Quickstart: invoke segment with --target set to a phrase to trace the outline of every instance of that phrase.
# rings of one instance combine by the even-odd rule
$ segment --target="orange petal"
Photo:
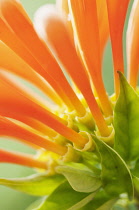
[[[136,88],[138,76],[139,66],[139,2],[138,0],[134,0],[134,1],[131,12],[129,19],[127,33],[126,39],[127,38],[126,42],[127,48],[127,61],[128,75],[129,83],[133,86],[131,87]]]
[[[55,87],[55,90],[60,91],[61,95],[61,97],[71,109],[75,108],[79,113],[82,112],[81,107],[80,109],[78,108],[82,106],[80,102],[75,94],[67,81],[62,71],[52,55],[51,54],[46,46],[38,37],[33,27],[33,25],[28,22],[28,20],[18,9],[13,1],[9,0],[6,0],[1,6],[3,16],[10,26],[15,33],[25,45],[28,49],[33,55],[47,73],[47,81],[48,79],[48,75],[52,77],[55,81],[57,83],[57,87]],[[24,29],[24,33],[21,32],[21,27],[23,31]],[[61,87],[62,90],[59,90],[60,88]],[[60,86],[58,90],[58,86]]]
[[[116,95],[118,96],[119,90],[119,80],[117,71],[125,72],[124,71],[124,67],[123,48],[123,40],[122,42],[123,36],[123,31],[125,20],[126,15],[128,6],[130,0],[106,0],[107,2],[108,13],[109,23],[110,33],[112,48],[113,56],[114,68],[115,86]]]
[[[69,37],[68,32],[63,22],[59,19],[57,15],[56,16],[52,15],[54,16],[46,17],[46,18],[44,22],[44,29],[46,29],[47,36],[51,46],[53,47],[52,51],[54,50],[56,53],[56,55],[67,71],[78,87],[82,93],[86,100],[88,104],[93,116],[100,131],[103,135],[107,135],[107,126],[102,114],[97,104],[93,94],[91,88],[89,80],[81,63],[78,57],[75,49]],[[63,45],[63,42],[67,44]],[[54,35],[57,34],[57,36]]]
[[[32,101],[36,103],[44,108],[48,109],[49,110],[53,110],[51,109],[55,110],[55,108],[56,108],[54,104],[49,102],[47,97],[45,97],[45,95],[42,96],[36,92],[36,88],[34,92],[33,88],[28,87],[27,84],[24,84],[24,80],[23,82],[20,77],[16,77],[14,73],[13,75],[11,72],[4,71],[6,70],[1,69],[0,72],[0,76],[1,80],[2,80],[14,87],[15,89],[24,95]]]
[[[20,115],[20,117],[18,114],[17,118],[18,120],[15,120],[18,122],[15,123],[19,124],[19,122],[24,124],[24,125],[28,126],[33,129],[40,135],[46,136],[51,138],[56,137],[57,133],[58,132],[56,132],[52,129],[47,126],[39,121],[36,120],[32,118],[23,116]],[[13,121],[13,120],[16,121],[14,120],[16,119],[13,119],[9,118],[9,119]]]
[[[57,0],[56,3],[57,7],[59,11],[64,17],[66,21],[65,21],[67,25],[68,30],[69,28],[69,33],[72,41],[73,39],[74,41],[73,27],[72,29],[71,19],[69,11],[68,0]]]
[[[48,14],[55,13],[55,7],[51,5],[47,5],[42,7],[37,11],[37,13],[35,15],[35,21],[34,25],[36,30],[38,34],[41,38],[42,39],[46,38],[46,34],[44,29],[43,31],[43,24],[42,22],[44,21],[41,21],[45,15],[46,13],[48,17],[50,15]],[[63,88],[68,91],[66,91],[67,94],[71,100],[73,104],[75,109],[78,113],[78,114],[82,116],[85,115],[86,111],[84,107],[78,98],[75,94],[73,90],[72,91],[71,86],[70,88],[71,90],[69,90],[64,82],[63,83]],[[48,44],[48,43],[45,39],[46,43],[47,46]],[[40,16],[41,13],[41,18]],[[63,66],[62,67],[63,69]]]
[[[63,12],[68,16],[69,13],[68,0],[56,0],[56,4],[58,8],[58,10],[59,8],[61,12]]]
[[[16,89],[6,83],[2,81],[0,81],[0,99],[1,97],[0,104],[0,115],[17,119],[18,121],[18,115],[21,116],[30,117],[35,119],[45,124],[49,127],[53,129],[60,134],[69,140],[76,143],[80,145],[84,145],[87,141],[84,137],[77,133],[73,130],[69,128],[64,124],[62,124],[66,122],[65,121],[51,113],[47,110],[34,103],[24,96],[20,92],[16,92]]]
[[[81,0],[73,1],[75,0],[70,0],[69,2],[70,10],[73,20],[73,24],[75,32],[77,33],[79,44],[81,48],[83,51],[83,55],[85,58],[85,60],[89,60],[90,56],[93,61],[94,72],[96,69],[99,71],[101,67],[100,66],[100,59],[99,40],[99,33],[97,15],[97,9],[95,1],[86,0]],[[93,73],[96,74],[95,72]],[[95,51],[95,55],[94,53]]]
[[[97,6],[98,20],[99,33],[100,39],[100,53],[101,57],[102,57],[104,49],[105,46],[109,36],[109,24],[108,20],[107,7],[106,0],[97,0],[96,2]]]
[[[38,73],[50,84],[60,97],[67,106],[71,109],[73,109],[73,107],[67,96],[64,92],[64,91],[60,86],[60,82],[59,84],[48,74],[34,58],[19,39],[11,30],[0,17],[0,37],[3,42],[7,45],[16,53],[24,60]]]
[[[105,115],[108,116],[112,115],[112,109],[103,83],[102,76],[100,73],[101,71],[101,62],[100,43],[99,30],[98,21],[98,17],[96,1],[84,0],[70,0],[69,3],[70,8],[70,12],[72,16],[72,21],[74,32],[77,37],[78,46],[83,59],[85,63],[85,66],[89,72],[90,75],[94,85],[97,92],[98,97],[99,97],[102,109]]]
[[[29,102],[29,106],[34,105],[35,105],[38,110],[40,109],[41,111],[41,108],[40,103],[36,100],[38,99],[34,100],[36,99],[30,94],[29,94],[25,91],[20,89],[16,83],[11,82],[13,81],[8,80],[8,79],[3,73],[2,75],[2,71],[1,69],[0,76],[1,74],[0,80],[1,84],[0,84],[3,89],[5,85],[5,92],[6,92],[8,96],[9,94],[8,90],[9,91],[13,92],[13,94],[14,95],[10,96],[12,101],[12,97],[16,99],[16,97],[19,97],[17,100],[18,101],[19,98],[20,103],[23,101],[24,104],[25,102],[25,104]],[[52,114],[52,117],[56,119],[60,122],[66,124],[66,121],[61,118],[60,118],[48,111],[51,116]],[[21,112],[20,114],[22,115],[23,110],[21,108]],[[45,110],[42,106],[42,109],[47,111],[45,106]],[[2,94],[3,96],[4,92],[2,93],[1,91],[1,96]],[[6,99],[7,96],[5,95],[4,98]],[[9,88],[10,90],[7,89]],[[16,101],[15,103],[17,104]],[[29,116],[28,114],[27,116]],[[31,103],[33,104],[30,104]],[[22,107],[22,104],[21,105]]]
[[[14,73],[31,82],[39,88],[49,97],[57,104],[61,105],[61,101],[60,99],[50,86],[42,77],[38,74],[18,56],[7,46],[2,42],[0,42],[0,68],[4,68],[6,70],[4,71],[9,71],[14,72]],[[8,56],[8,60],[7,58]]]
[[[10,163],[17,164],[30,167],[38,168],[47,169],[47,164],[44,162],[36,160],[33,156],[29,155],[26,155],[22,153],[17,152],[13,152],[2,149],[0,149],[0,162],[3,163]]]
[[[60,155],[64,155],[66,153],[67,149],[66,147],[62,146],[50,141],[45,138],[34,133],[20,126],[19,126],[11,121],[5,118],[0,116],[0,136],[4,136],[13,137],[22,142],[28,142],[32,144],[34,144],[43,148],[47,150],[51,151]]]

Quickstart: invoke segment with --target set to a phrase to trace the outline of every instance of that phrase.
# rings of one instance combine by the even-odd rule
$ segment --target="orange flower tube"
[[[139,67],[139,2],[138,0],[134,0],[134,1],[130,15],[127,32],[126,36],[127,54],[127,60],[128,74],[128,78],[129,82],[135,90],[137,83]]]
[[[67,148],[64,146],[62,146],[46,139],[46,138],[35,133],[20,126],[5,118],[0,116],[0,136],[4,136],[13,137],[20,141],[24,143],[30,144],[30,142],[32,147],[33,145],[33,144],[45,149],[53,152],[60,155],[64,155],[67,151]]]
[[[38,74],[23,60],[13,51],[7,46],[2,42],[0,42],[0,68],[1,68],[8,72],[12,72],[21,77],[32,83],[40,89],[53,101],[60,106],[62,106],[62,102],[56,93],[46,81]],[[8,60],[7,58],[8,56]]]
[[[124,67],[123,48],[123,30],[126,16],[127,10],[129,3],[130,0],[105,0],[107,1],[108,15],[109,23],[110,33],[112,48],[113,57],[114,69],[115,87],[116,96],[118,96],[119,92],[119,77],[117,71],[125,72],[124,71]]]
[[[89,0],[70,0],[69,3],[70,11],[72,18],[72,22],[73,28],[79,49],[80,52],[85,63],[85,67],[86,67],[95,88],[100,101],[101,106],[105,116],[109,116],[112,115],[112,109],[105,89],[102,78],[102,75],[100,74],[101,70],[101,62],[100,43],[99,29],[98,22],[98,16],[96,0],[91,1]]]
[[[3,149],[0,149],[0,163],[8,163],[17,164],[29,167],[44,169],[47,169],[47,164],[44,162],[36,160],[33,156],[29,155],[26,155],[18,152],[14,153],[16,152],[7,151]]]
[[[55,83],[55,85],[58,85],[53,88],[58,90],[56,91],[62,94],[60,98],[64,99],[69,108],[72,110],[73,108],[74,107],[80,115],[84,115],[85,114],[85,110],[81,103],[73,91],[71,87],[65,78],[63,73],[61,69],[54,58],[53,57],[46,46],[39,38],[35,32],[35,31],[32,24],[27,20],[29,19],[25,17],[16,5],[16,4],[15,0],[14,2],[10,0],[7,0],[3,2],[5,3],[1,3],[1,6],[2,14],[4,18],[10,26],[15,33],[24,44],[28,50],[32,52],[33,56],[41,66],[44,70],[43,77],[45,74],[45,78],[48,80],[48,76],[53,78],[52,79],[54,80],[53,83],[48,81],[53,87]],[[21,33],[20,26],[24,26],[23,31],[24,29],[24,33]],[[58,86],[62,86],[62,87],[57,88]],[[9,12],[10,9],[10,14]],[[64,90],[66,89],[67,91]]]
[[[17,119],[18,115],[24,116],[24,115],[35,119],[45,124],[49,127],[53,129],[60,134],[69,140],[73,142],[82,146],[87,142],[87,139],[76,132],[70,128],[68,128],[65,124],[61,123],[61,118],[58,117],[47,110],[36,104],[31,101],[24,96],[9,85],[1,81],[0,82],[0,90],[1,88],[0,96],[1,100],[0,101],[0,115]]]
[[[68,33],[64,24],[57,16],[53,16],[49,18],[48,25],[46,19],[46,25],[43,26],[46,30],[48,39],[56,54],[58,58],[62,63],[69,74],[82,93],[87,102],[90,109],[98,127],[98,128],[103,136],[107,136],[109,135],[109,131],[107,125],[105,121],[98,105],[97,104],[93,94],[89,80],[83,67],[78,57],[75,49],[70,40]],[[63,40],[67,44],[65,45],[62,44]],[[59,33],[59,36],[55,36],[56,33]]]

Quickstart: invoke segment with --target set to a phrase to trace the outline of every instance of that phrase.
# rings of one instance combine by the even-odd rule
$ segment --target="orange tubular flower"
[[[0,178],[0,184],[36,196],[46,196],[38,206],[32,205],[36,209],[63,209],[103,209],[133,206],[138,208],[139,172],[138,168],[139,158],[139,132],[138,128],[139,120],[139,103],[138,90],[135,91],[138,79],[139,63],[139,0],[134,0],[127,29],[127,66],[129,85],[124,76],[123,35],[124,24],[130,0],[55,0],[56,4],[46,5],[39,8],[34,17],[34,22],[31,21],[19,0],[0,0],[0,140],[7,142],[7,137],[12,141],[23,144],[35,150],[36,154],[32,155],[7,150],[0,147],[0,163],[16,164],[37,169],[38,173],[28,177],[19,179]],[[105,47],[109,37],[111,41],[114,71],[115,93],[109,97],[105,89],[103,79],[102,64]],[[102,197],[102,202],[98,202],[98,197]]]
[[[102,5],[105,9],[103,11],[99,0],[95,5],[95,1],[91,5],[87,0],[87,11],[86,15],[87,20],[94,18],[93,26],[90,21],[85,27],[96,26],[91,32],[89,38],[98,56],[93,56],[93,65],[90,69],[91,53],[93,55],[90,44],[86,46],[84,40],[81,40],[79,48],[83,46],[85,51],[83,60],[79,57],[73,42],[74,38],[73,27],[71,20],[67,23],[67,19],[70,12],[68,1],[57,1],[57,5],[65,12],[65,23],[59,17],[55,6],[54,14],[49,16],[45,19],[41,23],[37,20],[42,28],[44,36],[40,38],[34,28],[28,16],[19,2],[15,0],[1,0],[0,5],[0,50],[1,54],[0,61],[0,130],[0,136],[6,136],[14,138],[36,149],[42,148],[58,154],[60,156],[67,154],[69,145],[75,148],[84,148],[86,144],[90,140],[91,136],[80,134],[80,119],[84,126],[89,125],[89,129],[91,128],[92,132],[96,132],[94,129],[94,121],[95,121],[97,129],[101,136],[109,136],[111,132],[103,114],[108,117],[112,114],[110,103],[106,94],[100,74],[101,66],[101,60],[103,53],[104,47],[108,38],[109,32],[107,15],[106,10],[106,4]],[[26,156],[22,154],[16,154],[0,149],[0,161],[15,163],[32,167],[47,168],[43,162],[35,160],[33,157]],[[63,72],[65,69],[71,79],[79,89],[80,93],[85,100],[80,100],[80,96],[72,89]],[[96,101],[92,89],[90,79],[87,72],[89,70],[99,97],[100,99],[102,111]],[[28,87],[22,81],[32,84],[40,90],[44,95],[40,97]],[[89,10],[90,5],[94,12],[93,18]],[[76,14],[76,8],[72,8],[72,12]],[[101,13],[103,13],[103,22],[100,17]],[[101,36],[94,36],[95,31]],[[47,96],[51,101],[47,103]],[[79,41],[81,34],[79,33]]]
[[[117,71],[125,72],[124,71],[124,67],[123,48],[123,31],[126,14],[129,3],[130,0],[122,0],[124,1],[119,0],[115,0],[111,1],[112,0],[105,0],[107,1],[108,15],[109,23],[110,33],[112,48],[113,55],[114,69],[115,87],[116,96],[118,96],[119,92],[119,83]]]
[[[109,35],[109,25],[108,18],[107,9],[107,5],[105,0],[97,0],[96,2],[97,6],[98,20],[99,33],[100,39],[100,52],[101,58],[103,55],[104,48],[108,39]],[[102,61],[102,57],[101,59]]]
[[[127,62],[128,68],[128,76],[129,82],[135,90],[137,83],[139,67],[139,32],[139,1],[137,0],[135,0],[133,4],[132,8],[128,25],[127,34],[127,58],[128,64]]]
[[[18,3],[14,4],[16,3],[12,1],[4,1],[1,5],[2,14],[4,18],[8,23],[11,28],[14,32],[15,34],[7,33],[10,30],[4,24],[1,19],[1,24],[2,29],[1,29],[3,33],[1,37],[5,40],[6,44],[8,43],[11,47],[10,39],[16,34],[18,37],[22,43],[18,43],[15,39],[15,44],[19,46],[12,46],[12,49],[19,48],[15,50],[17,51],[16,52],[31,65],[34,65],[32,67],[46,79],[50,84],[57,92],[64,101],[67,106],[72,110],[73,106],[81,116],[85,114],[85,110],[84,110],[82,105],[72,90],[70,86],[66,80],[61,70],[49,51],[45,45],[39,39],[36,34],[32,26],[26,17],[22,13],[22,9],[20,12],[20,6],[18,9]],[[25,45],[27,53],[26,56],[23,51],[21,53],[22,47],[21,45]],[[24,33],[21,33],[20,27],[18,26],[23,25],[25,28]],[[5,37],[5,32],[8,36],[9,37]],[[31,51],[31,54],[27,51]],[[64,92],[66,88],[67,92]],[[60,87],[60,83],[61,85],[63,87]],[[36,64],[36,60],[37,62],[37,67]],[[11,11],[9,14],[9,10]],[[72,101],[69,99],[73,99]],[[33,53],[33,58],[32,56]],[[48,60],[49,62],[46,61]],[[55,77],[56,79],[53,78]]]
[[[104,87],[101,71],[103,52],[109,36],[109,25],[106,1],[74,0],[58,0],[55,7],[51,5],[39,9],[35,17],[35,22],[34,26],[18,0],[0,0],[0,7],[0,73],[0,136],[6,136],[11,137],[36,149],[43,149],[44,154],[47,150],[54,153],[65,160],[70,150],[74,153],[79,155],[77,150],[90,150],[94,149],[94,142],[91,134],[98,136],[105,140],[106,137],[113,143],[113,135],[114,131],[112,123],[112,116],[113,112],[111,103]],[[38,159],[36,162],[34,157],[21,154],[17,154],[0,149],[0,162],[7,162],[47,169],[47,164]],[[65,12],[65,15],[60,15],[56,8],[59,7]],[[75,84],[79,91],[73,89],[71,83]],[[95,90],[99,100],[97,101],[94,95]],[[41,97],[36,91],[42,92]],[[35,86],[35,91],[31,88]],[[110,24],[110,31],[112,30]]]
[[[100,51],[101,49],[99,32],[98,21],[98,14],[96,1],[82,0],[73,1],[75,0],[70,0],[69,3],[70,8],[72,16],[73,28],[76,35],[76,38],[79,49],[80,50],[86,66],[94,85],[101,104],[102,109],[106,117],[112,115],[112,111],[104,86],[100,72],[101,72],[101,53]]]
[[[109,36],[109,27],[107,11],[107,6],[106,1],[98,0],[96,1],[97,7],[98,19],[98,23],[100,39],[100,52],[102,58],[103,54],[104,48]],[[57,7],[60,8],[60,12],[66,15],[66,19],[68,24],[68,27],[70,31],[71,36],[73,37],[73,31],[71,21],[71,17],[69,9],[68,0],[57,0]],[[80,54],[80,51],[79,52]]]
[[[58,58],[65,68],[75,83],[81,91],[83,95],[86,100],[95,120],[98,127],[102,135],[109,135],[109,131],[107,131],[107,126],[103,118],[99,108],[96,102],[91,89],[88,78],[82,65],[77,55],[76,51],[69,38],[68,33],[64,24],[58,17],[58,16],[53,15],[52,16],[46,18],[48,19],[43,20],[44,23],[43,27],[45,31],[46,28],[47,37],[51,45],[55,51]],[[65,45],[62,44],[63,40],[67,44]],[[58,32],[60,36],[55,36]],[[75,70],[79,68],[79,72]],[[103,132],[106,131],[106,133]],[[39,25],[39,20],[38,23]]]
[[[20,140],[24,140],[27,144],[30,144],[30,142],[32,147],[34,144],[45,149],[47,149],[60,155],[64,155],[66,153],[67,149],[67,148],[50,141],[45,138],[34,133],[33,132],[26,129],[17,125],[9,120],[3,117],[0,117],[0,132],[1,136],[8,136],[16,138]]]
[[[16,90],[16,89],[11,87],[2,81],[0,81],[0,90],[1,88],[0,97],[1,98],[0,105],[0,115],[13,118],[18,119],[18,115],[21,116],[25,115],[40,121],[53,129],[59,133],[64,136],[68,139],[82,146],[86,141],[86,139],[85,138],[81,136],[73,130],[67,127],[62,122],[61,124],[61,120],[53,114],[48,111],[49,110],[44,109],[40,106],[33,102],[27,98],[17,91]],[[21,111],[22,109],[22,113]]]
[[[5,70],[5,72],[12,72],[30,82],[36,86],[53,101],[60,106],[62,106],[62,102],[56,93],[44,79],[40,76],[25,62],[13,51],[2,42],[0,42],[0,55],[1,53],[0,60],[0,68],[1,68]],[[8,61],[7,59],[8,56]],[[13,61],[14,59],[14,63]]]
[[[63,14],[61,15],[65,16],[65,21],[67,25],[71,39],[73,40],[74,39],[73,30],[71,22],[71,19],[69,11],[68,0],[57,0],[56,3],[56,5],[58,9],[60,14]]]
[[[26,166],[31,167],[43,169],[47,169],[47,166],[45,162],[40,161],[36,160],[30,155],[26,155],[19,153],[16,152],[16,153],[8,151],[1,149],[0,150],[0,163],[13,163]]]

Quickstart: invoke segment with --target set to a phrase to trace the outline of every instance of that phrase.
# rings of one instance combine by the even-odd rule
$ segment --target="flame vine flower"
[[[123,33],[127,11],[130,1],[126,0],[57,0],[55,5],[47,5],[40,8],[36,13],[33,25],[21,4],[18,0],[0,0],[0,113],[0,136],[7,136],[36,149],[37,155],[27,155],[17,152],[0,149],[0,163],[18,164],[37,169],[38,173],[29,177],[18,179],[10,179],[0,178],[0,184],[32,195],[44,197],[38,206],[29,209],[47,210],[102,209],[124,209],[131,208],[138,209],[139,197],[139,124],[139,102],[137,86],[137,81],[139,65],[139,0],[134,0],[128,22],[126,41],[128,82],[124,76]],[[113,61],[115,94],[108,96],[104,86],[102,75],[102,62],[105,46],[109,37],[111,42]]]

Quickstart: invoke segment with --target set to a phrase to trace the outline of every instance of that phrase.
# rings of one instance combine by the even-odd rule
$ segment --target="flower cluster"
[[[0,149],[0,162],[18,164],[39,169],[38,175],[21,180],[11,179],[0,179],[0,184],[34,195],[44,196],[49,195],[37,209],[60,209],[64,210],[71,209],[110,209],[114,204],[121,205],[120,201],[124,199],[126,207],[129,203],[128,199],[133,199],[133,191],[139,191],[139,172],[138,168],[139,148],[139,133],[138,129],[139,113],[138,109],[139,101],[136,90],[139,65],[139,0],[134,0],[129,18],[126,39],[128,83],[123,75],[124,71],[123,40],[123,32],[126,16],[130,1],[126,0],[57,0],[55,5],[46,5],[40,8],[35,15],[33,24],[21,4],[18,0],[0,0],[0,7],[0,101],[0,136],[7,136],[33,147],[38,154],[34,156]],[[109,97],[105,89],[102,76],[102,63],[105,47],[110,36],[113,59],[115,93]],[[66,197],[71,197],[66,203],[59,198],[59,194]],[[25,183],[34,186],[34,190]],[[20,186],[24,181],[25,187]]]

